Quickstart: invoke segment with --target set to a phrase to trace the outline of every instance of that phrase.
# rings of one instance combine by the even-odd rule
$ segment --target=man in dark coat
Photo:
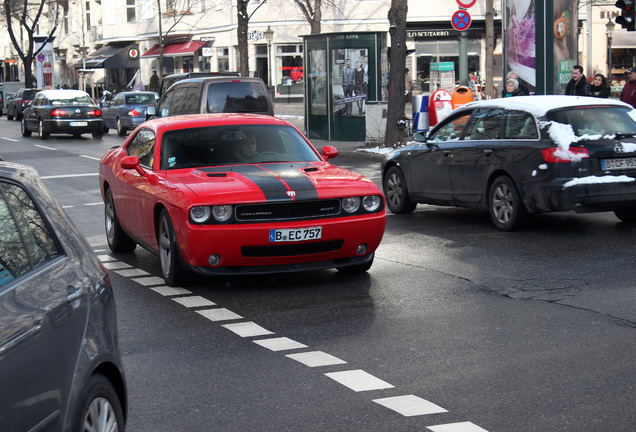
[[[567,95],[582,96],[586,96],[586,89],[588,84],[585,76],[583,73],[583,68],[579,65],[575,65],[573,69],[572,75],[572,79],[567,83],[565,94]]]
[[[629,104],[636,108],[636,66],[631,68],[627,71],[628,75],[628,79],[624,86],[620,96],[620,100]]]

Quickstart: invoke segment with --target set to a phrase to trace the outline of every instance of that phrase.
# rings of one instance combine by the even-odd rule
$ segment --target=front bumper
[[[386,211],[380,213],[356,217],[233,225],[195,225],[187,224],[182,231],[176,233],[184,263],[194,271],[207,274],[233,274],[287,272],[338,267],[361,264],[368,262],[379,245],[383,236],[386,222]],[[316,227],[322,226],[322,237],[318,240],[294,242],[269,242],[270,229],[290,229]],[[207,259],[214,254],[222,256],[219,266],[210,266]],[[357,247],[362,244],[366,244],[366,252],[362,255],[357,254]]]

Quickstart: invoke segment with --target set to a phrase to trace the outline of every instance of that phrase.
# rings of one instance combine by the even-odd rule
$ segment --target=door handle
[[[491,149],[486,149],[482,152],[486,155],[489,156],[493,154],[493,150]]]
[[[80,289],[76,289],[76,290],[67,295],[66,300],[68,303],[72,303],[75,301],[80,299],[82,295],[82,290]]]

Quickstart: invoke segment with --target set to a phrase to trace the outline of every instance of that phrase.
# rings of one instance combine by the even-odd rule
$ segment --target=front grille
[[[236,205],[236,220],[240,222],[249,221],[295,220],[293,219],[319,218],[339,215],[341,210],[340,204],[340,200],[334,199],[329,200],[324,200],[306,201],[275,203]]]
[[[273,245],[263,246],[246,246],[241,248],[242,255],[246,257],[271,257],[294,256],[306,255],[320,253],[330,252],[338,250],[343,246],[345,240],[334,240],[332,241],[318,242],[299,244]]]

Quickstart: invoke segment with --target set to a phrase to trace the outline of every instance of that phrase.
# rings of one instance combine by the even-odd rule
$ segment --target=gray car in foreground
[[[115,304],[108,274],[77,229],[39,179],[33,168],[8,162],[0,163],[0,431],[124,431],[127,410],[127,391],[118,342]]]

